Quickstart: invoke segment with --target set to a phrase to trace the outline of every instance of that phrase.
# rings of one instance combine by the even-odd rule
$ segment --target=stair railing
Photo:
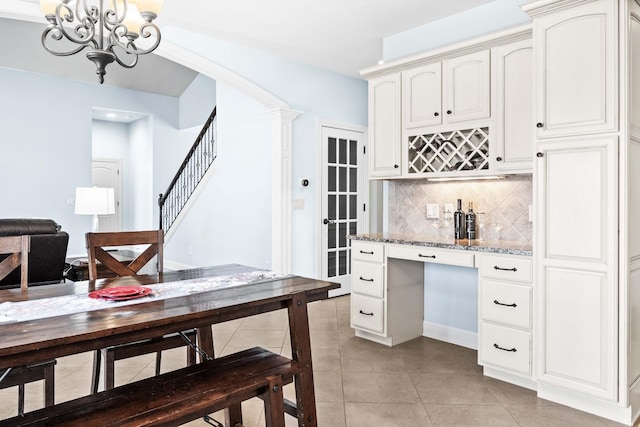
[[[215,107],[204,125],[200,133],[165,192],[160,194],[158,199],[159,211],[159,228],[167,232],[175,221],[209,168],[217,156],[217,130],[216,109]]]

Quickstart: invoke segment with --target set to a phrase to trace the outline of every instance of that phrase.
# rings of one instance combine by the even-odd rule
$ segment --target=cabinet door
[[[426,126],[437,125],[442,123],[441,99],[441,63],[434,63],[403,72],[402,76],[403,96],[403,120],[405,129]]]
[[[401,154],[401,78],[399,73],[369,80],[369,131],[370,135],[369,168],[371,177],[384,177],[399,176],[401,172],[400,164]]]
[[[445,99],[443,107],[446,115],[445,120],[449,122],[456,122],[490,117],[490,59],[489,50],[483,51],[447,60],[443,64]]]
[[[541,156],[536,163],[536,187],[538,195],[537,274],[537,339],[538,381],[558,386],[605,399],[617,400],[617,335],[618,310],[616,266],[617,230],[617,197],[616,189],[617,141],[614,136],[581,140],[557,140],[539,146]]]
[[[496,88],[496,145],[491,147],[496,170],[531,172],[534,142],[533,85],[533,49],[531,40],[526,40],[492,49],[494,70],[493,80]]]
[[[537,136],[541,138],[555,136],[615,130],[617,41],[616,16],[616,2],[611,0],[590,3],[534,20],[534,42],[536,53],[536,73],[537,83],[536,106]]]

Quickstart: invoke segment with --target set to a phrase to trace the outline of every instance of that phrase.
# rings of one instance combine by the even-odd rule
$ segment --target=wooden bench
[[[106,426],[173,426],[185,423],[242,402],[254,397],[261,397],[265,403],[265,418],[269,427],[284,427],[284,406],[282,392],[283,385],[293,381],[293,375],[299,373],[301,368],[298,363],[258,347],[251,349],[139,381],[35,411],[0,422],[0,426],[63,426],[67,427]]]

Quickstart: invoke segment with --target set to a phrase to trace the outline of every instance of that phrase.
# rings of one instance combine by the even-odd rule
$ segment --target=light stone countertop
[[[505,254],[528,256],[532,256],[533,252],[531,245],[526,243],[500,240],[469,240],[465,239],[461,240],[455,240],[452,238],[447,238],[424,235],[412,234],[388,233],[371,233],[367,234],[348,235],[349,239],[354,240],[385,243],[399,244],[461,250],[468,250],[472,251]]]

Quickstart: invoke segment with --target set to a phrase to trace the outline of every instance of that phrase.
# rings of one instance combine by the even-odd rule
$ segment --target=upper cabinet
[[[490,57],[488,49],[480,52],[454,58],[443,62],[444,84],[445,91],[443,96],[444,102],[443,107],[446,122],[451,123],[486,118],[490,117]]]
[[[534,41],[536,48],[536,130],[538,138],[612,131],[616,128],[616,90],[617,38],[615,1],[597,1],[557,12],[534,20]]]
[[[411,129],[485,118],[490,117],[490,56],[488,50],[458,57],[447,60],[410,69],[402,73],[403,87],[403,123],[404,129]]]
[[[492,74],[495,90],[494,101],[496,122],[491,151],[496,170],[500,171],[511,172],[517,171],[528,172],[532,171],[532,161],[534,142],[534,127],[532,123],[533,113],[533,49],[531,40],[524,40],[492,49],[492,57],[493,69]]]
[[[401,175],[401,84],[400,73],[393,74],[369,80],[369,139],[370,143],[369,158],[369,167],[370,177],[393,177]]]

